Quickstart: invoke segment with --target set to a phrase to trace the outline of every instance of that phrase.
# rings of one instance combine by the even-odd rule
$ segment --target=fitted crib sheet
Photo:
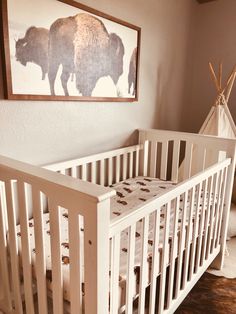
[[[158,179],[143,177],[137,177],[132,179],[128,179],[112,186],[116,191],[116,195],[111,200],[111,209],[110,216],[111,222],[114,218],[121,217],[128,210],[134,210],[139,206],[149,200],[157,196],[165,190],[168,190],[174,187],[175,183]],[[65,300],[70,301],[70,293],[69,284],[70,280],[69,263],[70,263],[69,256],[68,225],[68,213],[66,209],[61,209],[61,257],[63,276],[63,294]],[[124,230],[121,235],[120,268],[119,284],[120,292],[120,306],[124,305],[125,297],[126,276],[127,268],[128,242],[128,234],[127,230]],[[139,283],[139,272],[142,249],[142,223],[140,220],[136,225],[135,265],[134,270],[134,277],[135,282],[133,294],[134,296],[138,293]],[[52,278],[51,269],[50,224],[49,212],[43,215],[43,225],[45,241],[46,268],[47,270],[48,288],[51,288],[51,282]],[[151,259],[153,247],[154,214],[151,214],[149,218],[148,255],[147,253],[148,272],[146,280],[146,284],[148,284],[150,273]],[[32,251],[32,262],[35,263],[35,259],[36,253],[35,249],[34,226],[34,221],[32,218],[29,222],[30,244]],[[163,243],[163,234],[164,216],[165,208],[162,207],[160,217],[160,232],[159,247],[161,251]],[[171,209],[170,220],[170,230],[173,230],[174,213],[174,209]],[[21,252],[20,237],[21,237],[20,228],[18,225],[17,230],[19,238],[19,252]],[[84,230],[82,225],[80,232],[82,243]],[[178,222],[179,226],[181,223],[181,213],[180,211]],[[171,238],[171,231],[168,236]]]

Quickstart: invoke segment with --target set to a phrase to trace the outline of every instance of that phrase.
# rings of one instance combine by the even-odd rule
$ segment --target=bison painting
[[[123,66],[124,46],[120,37],[113,33],[109,34],[103,22],[90,14],[82,13],[75,16],[66,18],[61,18],[55,21],[51,26],[49,36],[49,71],[48,75],[49,79],[51,94],[55,96],[55,80],[60,64],[63,67],[61,77],[61,81],[65,95],[69,95],[67,85],[70,74],[74,72],[76,77],[76,85],[78,92],[85,96],[91,96],[93,90],[99,78],[106,76],[110,76],[116,85],[123,72]]]
[[[24,38],[21,38],[16,41],[15,46],[16,52],[15,56],[17,61],[19,61],[22,65],[26,66],[29,61],[40,66],[42,71],[42,80],[44,80],[47,72],[48,72],[48,54],[49,34],[49,30],[43,28],[39,28],[32,26],[26,32]]]
[[[44,4],[38,11],[37,7],[29,14],[23,10],[20,15],[17,9],[13,10],[14,5],[10,6],[9,10],[5,7],[6,26],[4,23],[4,40],[7,44],[4,50],[6,55],[7,97],[16,99],[69,100],[104,101],[137,101],[136,92],[137,73],[136,68],[137,58],[136,58],[140,35],[140,28],[131,24],[81,5],[75,1],[71,1],[71,6],[64,0],[56,1],[55,6],[47,0],[43,0]],[[38,20],[38,12],[45,17]],[[7,0],[14,3],[18,0]],[[25,0],[25,2],[31,3],[31,0]]]
[[[132,95],[135,95],[136,93],[136,71],[137,53],[137,49],[136,47],[133,51],[130,61],[129,69],[128,80],[128,92],[131,93],[131,87],[133,87],[133,90]]]

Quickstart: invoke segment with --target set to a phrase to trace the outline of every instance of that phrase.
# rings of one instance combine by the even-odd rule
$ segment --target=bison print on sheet
[[[49,32],[46,28],[39,28],[32,26],[26,32],[24,37],[17,40],[15,44],[16,52],[15,56],[17,61],[19,61],[22,65],[26,66],[29,61],[40,66],[42,71],[42,80],[44,80],[47,72],[48,72],[48,54]]]
[[[137,49],[136,47],[133,51],[130,61],[129,69],[128,80],[128,90],[129,94],[131,91],[131,87],[133,86],[133,90],[132,95],[135,95],[136,93],[136,65],[137,53]]]
[[[97,82],[101,77],[110,76],[116,85],[123,72],[123,66],[124,46],[120,37],[114,33],[109,34],[102,21],[89,14],[82,13],[71,17],[58,19],[51,25],[49,37],[49,71],[48,75],[49,79],[51,94],[55,96],[55,82],[59,66],[62,65],[61,81],[65,96],[69,96],[67,85],[70,73],[75,73],[76,79],[76,85],[78,92],[85,96],[91,96]]]

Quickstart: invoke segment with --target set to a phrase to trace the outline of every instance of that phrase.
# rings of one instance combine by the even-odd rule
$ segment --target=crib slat
[[[139,161],[140,155],[140,151],[139,148],[136,152],[135,165],[135,176],[138,176],[139,174]]]
[[[170,218],[170,210],[171,206],[170,202],[168,202],[165,209],[165,219],[164,236],[163,247],[162,251],[161,266],[160,285],[159,307],[159,313],[162,313],[164,309],[165,291],[167,290],[165,289],[166,283],[166,270],[168,261],[168,257],[169,253],[168,254],[169,247],[169,243],[168,245],[169,240],[169,236]]]
[[[70,268],[70,296],[71,314],[82,314],[82,276],[81,272],[82,272],[81,268],[82,258],[80,252],[81,243],[80,234],[80,220],[78,215],[75,211],[70,211],[68,215],[69,239],[69,246]]]
[[[184,163],[184,167],[183,178],[184,180],[189,178],[191,176],[191,172],[192,156],[193,144],[188,142],[187,141],[186,148]]]
[[[158,209],[155,214],[154,236],[153,248],[152,257],[152,265],[151,276],[150,293],[150,297],[149,314],[155,314],[156,291],[156,280],[159,270],[159,260],[160,256],[159,249],[159,242],[160,222],[160,209]]]
[[[192,245],[190,261],[190,265],[189,280],[191,280],[194,273],[195,260],[196,252],[196,245],[198,234],[199,221],[200,205],[201,191],[202,187],[202,183],[200,183],[197,188],[197,194],[196,207],[194,219],[193,233],[192,240]]]
[[[103,158],[100,162],[100,184],[104,186],[105,184],[105,165],[104,165],[105,163]]]
[[[22,256],[22,260],[24,280],[25,301],[26,305],[26,309],[27,313],[34,313],[34,306],[32,286],[32,269],[31,252],[32,248],[30,246],[29,236],[28,213],[28,208],[26,200],[28,199],[26,195],[25,185],[24,182],[18,181],[17,188],[18,195],[19,213],[20,222],[21,230],[21,236]]]
[[[112,240],[111,255],[111,275],[110,282],[111,280],[110,297],[110,313],[118,313],[119,301],[119,274],[120,254],[120,234],[115,235]]]
[[[133,305],[134,285],[134,266],[135,246],[135,225],[131,225],[133,226],[130,226],[128,231],[129,235],[128,257],[127,270],[127,281],[126,286],[127,284],[126,297],[126,313],[128,314],[132,314],[133,312]]]
[[[81,171],[82,169],[82,180],[86,181],[87,179],[87,164],[83,164],[82,167]]]
[[[96,184],[97,183],[96,180],[97,182],[96,169],[97,171],[96,166],[96,162],[92,162],[91,165],[91,182]]]
[[[227,178],[228,172],[228,168],[226,168],[224,169],[223,182],[223,187],[222,191],[223,189],[221,200],[220,209],[220,213],[219,224],[217,233],[216,248],[220,243],[220,239],[221,229],[223,213],[225,201],[225,194]]]
[[[52,282],[53,304],[53,313],[58,314],[63,314],[63,282],[62,278],[61,259],[61,236],[60,232],[61,224],[61,219],[60,210],[57,205],[53,200],[49,199],[48,206],[49,206],[50,228],[51,253],[52,273]]]
[[[190,202],[190,206],[188,218],[188,222],[186,240],[186,245],[184,262],[183,281],[183,289],[185,288],[188,280],[189,259],[189,257],[190,250],[192,231],[193,223],[192,223],[194,207],[195,189],[195,187],[194,186],[191,190]]]
[[[147,176],[148,174],[148,153],[149,145],[149,141],[146,140],[143,144],[143,154],[141,156],[142,158],[141,163],[143,166],[143,176]]]
[[[202,248],[203,235],[205,219],[206,215],[206,208],[207,196],[207,192],[209,180],[208,178],[203,184],[203,191],[202,206],[202,210],[200,222],[199,235],[199,239],[197,248],[196,265],[196,271],[197,273],[200,265],[200,260]]]
[[[108,160],[108,186],[112,185],[113,181],[112,183],[113,179],[113,160],[114,159],[110,158]]]
[[[7,256],[8,255],[7,250],[7,238],[6,240],[7,232],[7,225],[6,218],[7,210],[5,196],[5,188],[1,182],[0,184],[0,251],[1,255],[0,262],[0,266],[2,270],[2,281],[1,286],[2,284],[3,291],[0,291],[1,292],[3,292],[5,300],[6,306],[10,309],[8,310],[12,310],[11,296],[10,293],[10,283],[9,272]]]
[[[210,196],[211,202],[211,209],[209,227],[209,238],[207,243],[206,258],[207,260],[211,251],[211,247],[213,232],[213,227],[215,215],[216,209],[216,201],[219,185],[219,172],[217,172],[214,177],[215,177],[214,186],[213,197]]]
[[[181,281],[183,269],[183,259],[185,246],[186,230],[186,221],[187,213],[188,195],[188,191],[187,191],[183,194],[182,195],[182,203],[183,201],[182,208],[181,226],[180,229],[179,242],[178,259],[177,266],[176,283],[175,294],[175,298],[177,298],[179,294],[181,286]]]
[[[206,152],[206,148],[202,146],[197,146],[196,149],[196,153],[195,168],[196,166],[195,172],[197,173],[203,170],[204,169],[205,169]]]
[[[40,192],[33,187],[32,188],[33,213],[34,222],[35,238],[36,261],[35,263],[36,273],[37,285],[38,303],[39,313],[47,313],[48,309],[47,300],[46,277],[46,267],[45,246],[45,242],[43,230],[43,216],[40,199]]]
[[[77,178],[77,167],[75,166],[74,165],[71,169],[71,176],[75,178]]]
[[[116,183],[120,182],[120,172],[121,174],[120,167],[120,155],[116,156]]]
[[[130,152],[129,155],[129,178],[132,178],[133,176],[133,152]]]
[[[178,225],[179,211],[180,197],[178,196],[175,201],[175,209],[174,218],[173,233],[171,249],[170,258],[170,266],[169,277],[168,292],[167,305],[167,309],[170,307],[172,299],[173,299],[173,290],[174,278],[175,264],[177,253],[177,241],[178,241],[177,237]]]
[[[122,176],[122,180],[126,180],[127,178],[127,158],[128,156],[126,152],[123,156],[123,169]]]
[[[9,233],[10,253],[11,266],[12,276],[12,283],[15,306],[15,310],[20,314],[23,314],[21,294],[20,291],[19,265],[18,254],[18,247],[16,229],[16,221],[15,212],[16,206],[13,194],[14,196],[13,182],[7,180],[6,185],[6,195],[7,209],[8,219]]]
[[[150,176],[155,178],[156,176],[156,172],[157,156],[157,142],[155,141],[151,141],[151,145],[150,160]]]
[[[204,228],[205,231],[204,234],[203,248],[202,252],[201,261],[200,265],[202,266],[206,258],[206,252],[208,237],[209,221],[210,217],[211,203],[211,197],[213,185],[213,178],[212,176],[208,179],[210,180],[210,184],[208,189],[207,206],[206,216]]]
[[[221,212],[221,203],[222,197],[224,197],[223,191],[224,189],[223,179],[224,175],[224,169],[223,169],[220,171],[219,186],[220,184],[219,189],[217,198],[218,198],[217,202],[217,206],[216,213],[214,229],[213,234],[212,246],[212,250],[216,247],[217,235],[218,230],[219,226],[219,220]]]
[[[161,157],[161,166],[160,175],[160,179],[165,180],[166,180],[167,176],[167,172],[168,156],[168,142],[166,141],[164,142],[162,142]]]
[[[147,276],[148,278],[147,271],[147,265],[148,267],[147,260],[148,238],[149,224],[149,216],[147,216],[143,219],[142,238],[142,256],[141,261],[140,278],[139,293],[139,297],[138,314],[144,314],[145,306],[145,298],[147,282]]]
[[[171,173],[171,179],[173,182],[177,182],[178,180],[179,161],[180,147],[180,141],[176,141],[175,139],[173,149],[172,168]]]

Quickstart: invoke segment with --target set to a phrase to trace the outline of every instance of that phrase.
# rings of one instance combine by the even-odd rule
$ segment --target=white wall
[[[210,77],[208,63],[210,60],[214,65],[217,70],[219,62],[222,61],[223,67],[224,81],[227,78],[236,63],[236,0],[219,0],[197,6],[195,13],[195,26],[193,34],[194,42],[190,51],[191,57],[188,68],[186,87],[186,94],[185,105],[181,114],[182,118],[181,122],[183,130],[195,132],[199,130],[215,100],[216,92],[214,85]],[[229,108],[235,121],[236,121],[236,83],[231,95],[229,103]]]
[[[139,82],[139,101],[132,103],[93,103],[71,102],[15,101],[0,100],[0,154],[35,164],[43,164],[75,157],[134,143],[137,138],[137,133],[133,131],[138,128],[146,128],[155,127],[179,130],[185,89],[185,77],[189,46],[192,40],[190,35],[192,16],[197,5],[195,0],[131,0],[121,1],[99,0],[95,1],[89,0],[80,2],[139,26],[142,28],[140,73]],[[0,77],[0,94],[3,95],[2,86]]]

